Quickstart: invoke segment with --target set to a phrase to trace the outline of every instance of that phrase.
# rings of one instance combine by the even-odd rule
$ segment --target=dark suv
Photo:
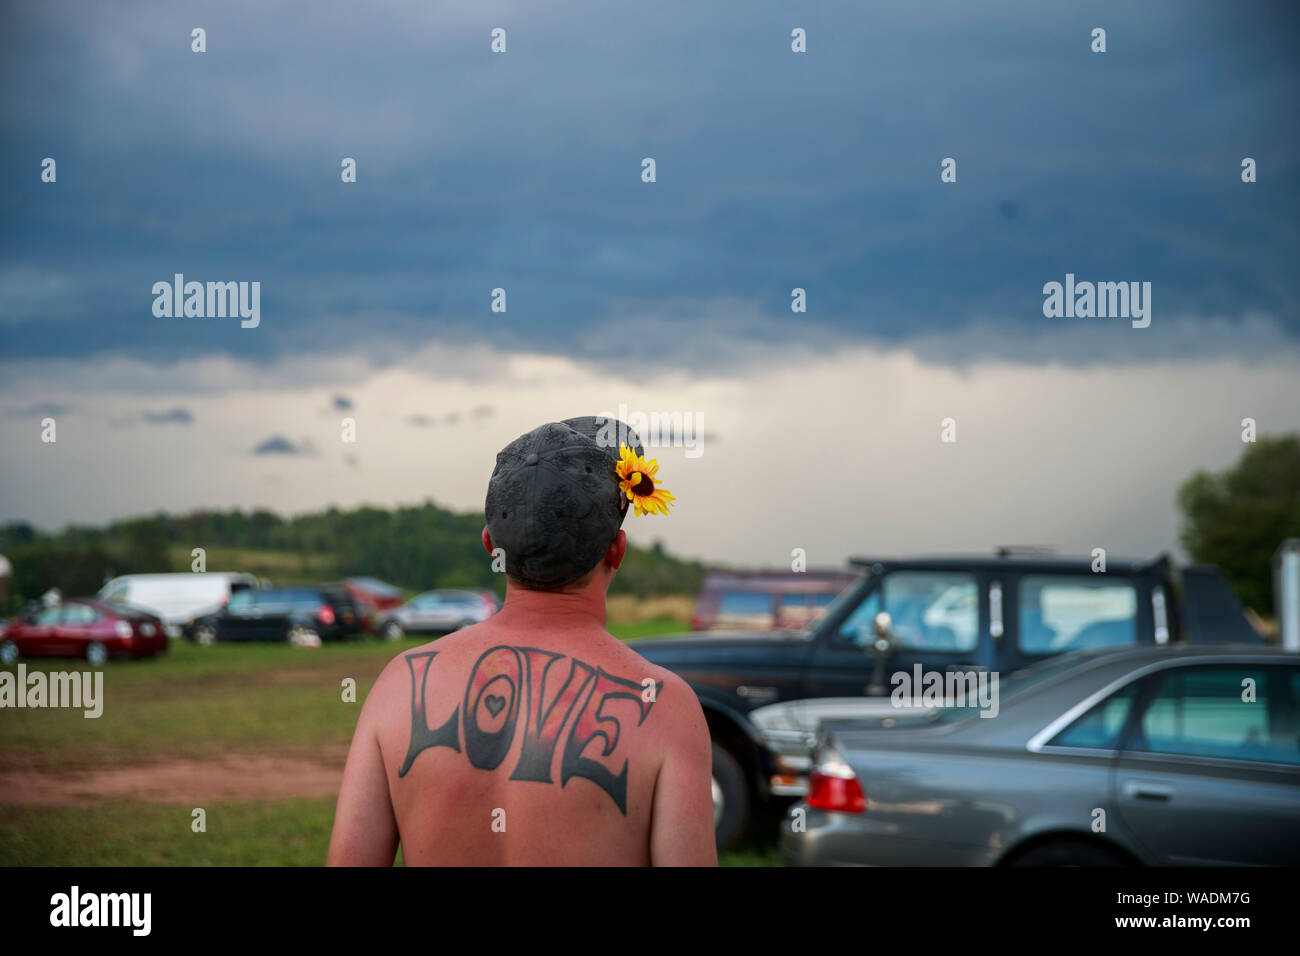
[[[232,595],[228,603],[217,612],[197,619],[190,634],[196,643],[207,645],[219,641],[290,641],[304,644],[344,637],[360,631],[360,616],[354,600],[345,588],[339,587],[318,586],[239,591]]]
[[[1010,673],[1061,653],[1082,649],[1162,644],[1184,640],[1259,641],[1215,569],[1189,568],[1176,577],[1167,557],[1148,562],[1110,561],[1102,572],[1089,560],[1007,554],[995,557],[854,560],[862,576],[839,595],[811,629],[800,631],[722,632],[634,641],[632,647],[650,661],[674,671],[690,682],[703,706],[713,739],[715,814],[720,848],[734,844],[747,828],[754,804],[801,795],[815,733],[821,718],[896,715],[889,695],[896,675],[920,672]]]

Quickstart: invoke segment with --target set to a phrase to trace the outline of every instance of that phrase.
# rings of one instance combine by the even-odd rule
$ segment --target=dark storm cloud
[[[311,442],[306,440],[296,443],[281,435],[276,435],[268,438],[258,444],[253,450],[254,455],[310,456],[316,454],[315,449]]]
[[[569,5],[562,10],[332,1],[300,19],[265,4],[144,3],[132,6],[6,5],[2,96],[0,351],[14,359],[123,352],[158,361],[217,353],[258,361],[311,352],[369,353],[395,343],[493,341],[498,347],[715,366],[751,320],[782,340],[917,342],[952,362],[991,353],[1085,363],[1105,352],[1028,342],[1054,326],[1042,314],[1042,284],[1065,276],[1153,282],[1154,329],[1179,323],[1192,327],[1126,347],[1160,351],[1165,341],[1193,342],[1197,317],[1213,316],[1239,330],[1205,349],[1252,350],[1251,314],[1270,316],[1292,346],[1300,335],[1300,280],[1294,267],[1300,188],[1295,169],[1298,20],[1292,5],[1260,5],[1249,18],[1212,3],[981,5],[953,2],[881,8],[840,2],[795,9],[784,3]],[[154,318],[150,287],[179,271],[195,281],[261,281],[261,326],[242,330],[237,319]],[[1247,154],[1259,162],[1259,183],[1242,184],[1238,165]],[[507,27],[508,53],[488,52],[489,29]],[[1089,30],[1106,26],[1109,52],[1089,52]],[[807,28],[809,53],[790,53],[791,27]],[[193,25],[208,30],[208,53],[189,52]],[[38,181],[43,156],[58,160],[58,183]],[[807,289],[808,313],[790,314],[791,288]],[[957,183],[939,184],[939,161],[957,159]],[[339,182],[342,157],[358,160],[357,183]],[[491,289],[508,290],[508,312],[489,312]],[[639,181],[644,156],[658,161],[658,183]],[[723,324],[717,303],[732,302],[739,330]],[[653,350],[639,336],[651,322],[662,331]],[[989,336],[955,335],[979,320]]]
[[[176,407],[160,411],[146,411],[142,413],[142,418],[145,423],[158,425],[169,424],[191,425],[195,418],[189,409],[182,407]]]
[[[12,409],[6,413],[9,418],[32,418],[61,416],[76,411],[75,406],[54,402],[40,402]]]

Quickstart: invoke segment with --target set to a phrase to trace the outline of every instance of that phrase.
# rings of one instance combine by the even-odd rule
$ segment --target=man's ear
[[[625,533],[621,528],[607,550],[605,557],[605,563],[614,571],[618,570],[625,557],[627,549],[627,541]]]
[[[487,525],[485,525],[482,531],[481,538],[482,544],[489,555],[493,554],[494,548]]]

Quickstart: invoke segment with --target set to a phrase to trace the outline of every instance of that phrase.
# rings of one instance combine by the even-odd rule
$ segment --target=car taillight
[[[118,637],[123,638],[130,638],[134,634],[130,623],[126,620],[118,619],[115,623],[115,631]]]
[[[865,796],[860,783],[852,769],[834,748],[824,745],[819,747],[814,757],[814,765],[809,774],[806,802],[809,807],[817,809],[850,813],[863,813],[866,809]]]
[[[335,614],[332,608],[327,605],[323,605],[318,608],[317,617],[322,624],[329,625],[333,624],[335,620]]]

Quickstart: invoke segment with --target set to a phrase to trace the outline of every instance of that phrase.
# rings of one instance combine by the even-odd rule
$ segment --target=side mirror
[[[868,696],[881,696],[887,693],[884,682],[884,670],[886,659],[893,648],[892,620],[891,615],[884,610],[875,615],[873,623],[876,638],[872,647],[875,652],[872,679],[865,689]]]
[[[892,619],[890,614],[886,611],[881,611],[874,617],[874,630],[877,637],[886,640],[890,639],[892,628]]]

